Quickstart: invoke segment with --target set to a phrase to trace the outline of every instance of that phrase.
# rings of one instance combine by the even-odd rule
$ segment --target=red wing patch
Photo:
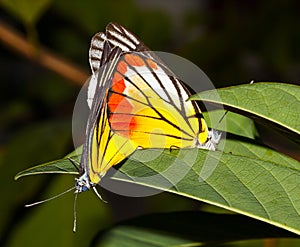
[[[121,132],[123,136],[130,137],[130,134],[135,127],[136,126],[136,122],[134,118],[130,113],[132,113],[134,107],[126,96],[124,96],[124,92],[126,88],[124,77],[128,69],[128,65],[135,67],[143,66],[145,65],[144,60],[137,55],[133,54],[125,54],[124,59],[119,62],[116,70],[113,76],[112,81],[112,90],[113,92],[109,98],[108,102],[109,110],[112,114],[110,116],[110,123],[112,129],[125,130]]]

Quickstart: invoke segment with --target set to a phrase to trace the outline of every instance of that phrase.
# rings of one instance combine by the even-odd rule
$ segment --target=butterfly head
[[[92,183],[90,179],[87,172],[84,172],[84,174],[80,176],[81,177],[74,179],[76,180],[75,185],[75,194],[79,194],[79,193],[87,191],[91,189],[93,189],[95,193],[100,200],[104,202],[106,202],[101,196],[97,190],[96,187],[97,183]]]
[[[82,192],[84,192],[91,189],[92,188],[97,196],[100,200],[106,203],[105,199],[104,201],[103,199],[97,190],[95,186],[97,185],[91,182],[87,172],[84,172],[80,177],[75,179],[76,180],[75,185],[75,191],[74,210],[74,218],[73,231],[76,232],[76,224],[77,220],[76,211],[76,207],[77,195]]]
[[[75,193],[77,194],[83,192],[84,192],[90,189],[93,185],[90,181],[88,176],[87,173],[84,173],[83,175],[78,178],[74,179],[76,180],[75,185]]]

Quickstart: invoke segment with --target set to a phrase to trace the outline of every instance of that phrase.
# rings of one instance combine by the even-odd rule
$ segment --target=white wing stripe
[[[110,42],[122,45],[126,45],[129,47],[125,50],[127,51],[131,50],[135,50],[136,49],[136,45],[129,39],[123,35],[119,33],[115,32],[110,32],[110,34],[114,39],[115,37],[115,40],[111,39],[109,39]]]
[[[127,37],[131,37],[129,38],[133,41],[131,42],[136,44],[136,45],[140,44],[140,41],[133,35],[125,29],[123,30]]]
[[[91,69],[94,75],[98,69],[99,69],[104,45],[104,41],[107,39],[105,34],[103,33],[97,33],[97,34],[93,36],[90,47],[89,52],[89,61]]]
[[[126,52],[130,51],[130,47],[119,42],[120,41],[113,40],[109,40],[110,43],[114,46],[121,48],[122,51]]]
[[[128,46],[134,47],[132,46],[136,46],[141,43],[140,42],[135,36],[123,27],[122,26],[117,24],[111,23],[107,28],[107,32],[111,34],[116,33],[120,36],[124,37],[123,38],[123,40],[126,39],[127,41],[123,41],[127,44],[130,43],[132,44]]]

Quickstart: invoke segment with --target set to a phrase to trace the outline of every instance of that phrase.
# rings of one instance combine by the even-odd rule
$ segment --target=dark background
[[[190,60],[202,69],[209,77],[216,87],[248,83],[252,80],[282,82],[300,84],[300,30],[299,1],[255,1],[251,0],[213,1],[181,0],[147,1],[92,1],[66,0],[68,1],[46,1],[45,7],[34,21],[25,21],[18,13],[26,1],[16,1],[15,7],[9,7],[5,2],[0,4],[0,21],[22,33],[28,42],[47,49],[51,54],[58,54],[68,64],[77,68],[84,75],[89,76],[88,51],[90,39],[96,32],[104,31],[107,24],[112,21],[117,22],[132,31],[151,49],[173,53]],[[146,212],[171,211],[199,207],[194,202],[164,194],[142,199],[130,198],[104,193],[111,200],[110,204],[103,204],[91,193],[82,193],[78,199],[78,231],[75,236],[72,232],[74,195],[71,193],[55,200],[33,208],[23,208],[24,204],[49,197],[65,190],[74,184],[74,176],[39,176],[23,178],[17,181],[12,180],[16,173],[34,165],[60,158],[73,150],[71,131],[73,106],[80,88],[80,82],[68,79],[62,74],[54,72],[39,62],[28,58],[14,46],[1,41],[0,46],[0,74],[1,78],[0,103],[0,193],[1,197],[0,212],[0,246],[85,246],[93,237],[95,233],[119,220]]]

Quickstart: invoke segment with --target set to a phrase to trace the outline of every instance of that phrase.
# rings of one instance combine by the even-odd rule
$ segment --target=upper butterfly
[[[81,159],[80,170],[80,176],[76,183],[76,194],[92,188],[100,198],[94,186],[98,184],[109,168],[120,162],[131,154],[138,148],[200,148],[215,150],[221,136],[216,130],[209,130],[198,105],[195,101],[185,101],[192,95],[185,84],[177,78],[173,72],[152,52],[130,32],[120,25],[115,23],[109,23],[106,28],[106,32],[96,34],[92,39],[89,54],[90,65],[93,73],[88,87],[88,104],[91,109],[88,120],[86,132],[86,138]]]

